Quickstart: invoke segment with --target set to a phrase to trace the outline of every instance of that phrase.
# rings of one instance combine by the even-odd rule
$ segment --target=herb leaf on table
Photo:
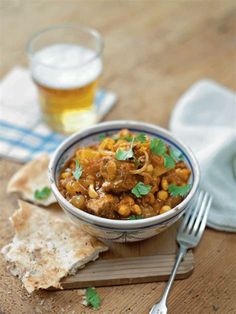
[[[46,186],[44,187],[40,190],[36,190],[34,193],[34,198],[38,200],[42,200],[46,199],[50,196],[51,192],[51,188],[50,188]]]
[[[100,308],[101,302],[101,298],[98,294],[95,288],[91,288],[91,287],[86,289],[86,301],[87,305],[90,305],[94,310],[98,310]]]

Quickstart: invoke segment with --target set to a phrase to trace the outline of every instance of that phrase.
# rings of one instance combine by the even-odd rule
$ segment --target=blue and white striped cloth
[[[45,152],[52,153],[66,136],[64,136],[53,131],[41,120],[40,110],[37,101],[37,91],[30,77],[30,74],[28,70],[20,67],[15,67],[0,83],[0,156],[15,160],[21,162],[25,162],[30,160],[40,153]],[[106,90],[100,89],[97,93],[95,102],[98,114],[98,120],[101,120],[109,111],[115,103],[117,99],[115,94]]]

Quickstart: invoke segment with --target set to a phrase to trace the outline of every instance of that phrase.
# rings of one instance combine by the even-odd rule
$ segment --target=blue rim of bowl
[[[188,204],[193,198],[198,187],[200,176],[198,163],[190,148],[189,148],[181,141],[173,136],[169,131],[158,126],[142,122],[136,121],[119,120],[117,121],[113,121],[100,123],[82,130],[72,135],[60,144],[51,159],[49,166],[49,179],[51,183],[51,187],[54,194],[59,203],[62,203],[66,209],[77,218],[96,226],[105,228],[116,229],[120,227],[124,229],[144,228],[143,224],[148,227],[158,225],[166,222],[180,214],[187,206]],[[170,145],[173,146],[182,152],[191,169],[192,175],[192,181],[193,183],[191,189],[185,199],[179,204],[166,213],[148,218],[137,220],[115,220],[99,217],[88,213],[75,207],[61,195],[57,187],[55,177],[58,164],[62,157],[69,149],[85,139],[103,133],[107,133],[122,130],[120,129],[127,128],[132,131],[137,132],[143,132],[155,137],[161,138]],[[152,130],[146,130],[146,128],[150,129]]]

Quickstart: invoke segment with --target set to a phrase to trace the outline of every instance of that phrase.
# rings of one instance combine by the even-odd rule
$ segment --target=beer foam
[[[78,88],[87,85],[98,78],[102,71],[102,61],[100,57],[95,58],[96,52],[90,49],[78,45],[66,44],[57,44],[55,45],[48,46],[36,52],[31,61],[31,70],[33,79],[40,84],[49,88],[62,89],[69,89]]]

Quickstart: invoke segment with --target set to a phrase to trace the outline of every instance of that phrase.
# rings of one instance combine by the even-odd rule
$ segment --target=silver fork
[[[170,277],[166,286],[162,297],[159,303],[154,304],[154,305],[148,314],[167,314],[167,307],[166,305],[168,296],[178,268],[182,260],[186,253],[189,248],[193,248],[197,246],[201,238],[205,228],[206,223],[209,210],[212,202],[212,198],[207,192],[201,191],[198,196],[192,207],[188,210],[178,231],[177,237],[177,241],[179,245],[179,251]]]

